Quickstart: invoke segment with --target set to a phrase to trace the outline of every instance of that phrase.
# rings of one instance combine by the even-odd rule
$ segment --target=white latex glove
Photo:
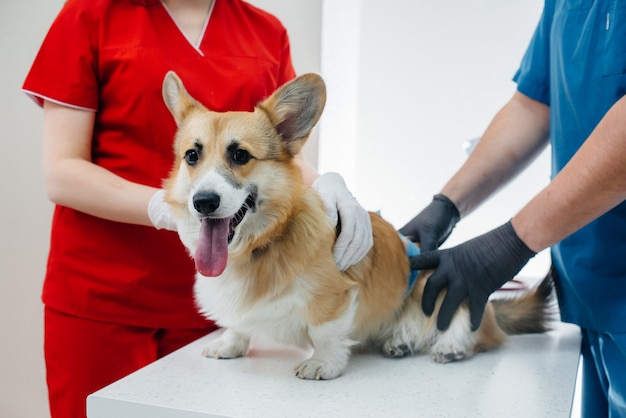
[[[149,203],[148,210],[148,214],[151,222],[156,229],[164,229],[172,231],[177,231],[177,225],[172,215],[170,205],[164,201],[165,191],[161,189],[154,194]]]
[[[333,250],[335,260],[339,269],[343,271],[360,261],[369,251],[373,245],[373,239],[371,222],[368,212],[361,206],[348,189],[342,177],[337,173],[328,172],[316,179],[312,186],[322,198],[328,215],[336,225],[341,220],[341,230]]]

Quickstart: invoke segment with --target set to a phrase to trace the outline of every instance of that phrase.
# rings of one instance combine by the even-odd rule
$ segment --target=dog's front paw
[[[241,357],[245,355],[246,351],[242,347],[235,345],[223,343],[225,342],[220,339],[217,339],[206,345],[202,352],[202,356],[209,358],[224,359],[228,359]]]
[[[472,356],[465,351],[459,350],[449,349],[451,350],[433,350],[432,355],[434,361],[438,363],[447,363],[456,361],[460,361]]]
[[[318,359],[312,358],[305,361],[295,368],[297,378],[311,380],[326,380],[333,379],[339,376],[343,370],[343,367],[334,366],[328,362]]]
[[[227,331],[224,335],[208,343],[203,350],[202,354],[204,357],[220,359],[230,359],[244,356],[247,352],[249,344],[249,339],[231,334]]]

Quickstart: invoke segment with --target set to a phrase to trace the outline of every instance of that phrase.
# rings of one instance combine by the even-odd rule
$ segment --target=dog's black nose
[[[193,203],[194,207],[200,214],[204,215],[208,215],[212,213],[219,208],[220,202],[220,196],[213,192],[199,192],[193,196]]]

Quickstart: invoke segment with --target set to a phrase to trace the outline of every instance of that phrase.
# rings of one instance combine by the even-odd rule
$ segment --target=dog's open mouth
[[[254,209],[255,205],[255,198],[251,193],[247,198],[242,206],[238,212],[230,219],[229,227],[228,242],[229,245],[232,240],[235,233],[236,227],[241,223],[249,209]]]
[[[218,219],[208,217],[201,219],[201,226],[198,243],[194,257],[196,268],[203,276],[214,277],[221,275],[226,267],[228,256],[228,246],[233,239],[237,228],[244,218],[249,210],[254,210],[256,203],[256,199],[254,194],[250,194],[238,212],[231,217]]]

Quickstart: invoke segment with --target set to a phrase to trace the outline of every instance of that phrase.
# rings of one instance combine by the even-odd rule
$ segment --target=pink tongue
[[[224,219],[211,219],[205,218],[202,221],[198,244],[194,257],[196,269],[204,276],[211,277],[219,276],[224,270],[226,266],[228,255],[228,241],[230,218]]]

